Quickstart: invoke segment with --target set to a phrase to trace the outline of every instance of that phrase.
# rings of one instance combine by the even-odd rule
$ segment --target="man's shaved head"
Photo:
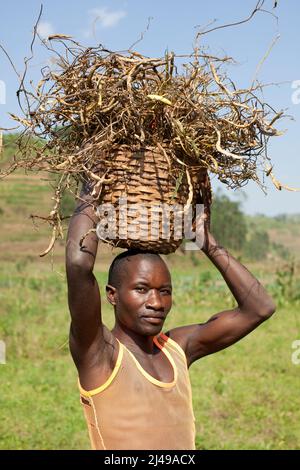
[[[123,276],[126,274],[126,263],[128,263],[132,257],[139,257],[149,259],[155,261],[159,261],[164,262],[160,255],[154,252],[148,252],[137,250],[130,249],[124,252],[115,257],[109,269],[108,278],[108,284],[114,287],[119,288],[121,284]]]

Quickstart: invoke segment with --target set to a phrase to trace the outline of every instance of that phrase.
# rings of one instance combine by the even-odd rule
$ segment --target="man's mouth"
[[[142,316],[142,320],[143,319],[147,322],[153,324],[158,324],[162,323],[165,319],[166,318],[162,315],[158,316],[159,315],[148,315],[146,316]]]

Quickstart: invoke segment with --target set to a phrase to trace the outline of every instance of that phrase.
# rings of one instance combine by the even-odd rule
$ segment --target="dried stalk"
[[[108,184],[110,180],[96,173],[100,154],[105,155],[124,144],[134,150],[151,146],[163,151],[170,168],[172,157],[183,165],[189,182],[189,167],[204,166],[230,188],[240,187],[253,180],[263,187],[256,171],[262,167],[267,168],[270,162],[266,149],[269,137],[281,134],[272,125],[283,116],[261,101],[256,94],[263,86],[255,84],[249,88],[239,89],[227,76],[223,70],[224,65],[233,61],[230,57],[220,58],[209,55],[195,48],[194,53],[186,56],[187,62],[180,71],[176,63],[177,55],[167,52],[163,58],[149,58],[131,50],[123,53],[115,53],[99,47],[85,48],[65,35],[56,35],[43,42],[47,49],[56,55],[56,70],[42,70],[42,77],[37,86],[29,91],[25,89],[25,75],[22,76],[18,97],[23,95],[26,111],[22,117],[11,115],[24,129],[19,142],[19,153],[10,167],[0,173],[0,177],[5,177],[17,168],[46,171],[61,175],[54,197],[55,203],[54,208],[46,219],[52,227],[52,239],[42,256],[50,252],[57,237],[62,237],[61,218],[59,210],[62,194],[75,180],[77,185],[85,180],[92,180],[94,185],[93,197],[99,197],[103,183]],[[270,171],[269,175],[278,189],[283,187]],[[192,199],[192,188],[190,183],[188,206]]]

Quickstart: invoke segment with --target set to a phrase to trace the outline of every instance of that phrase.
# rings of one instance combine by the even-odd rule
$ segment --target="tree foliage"
[[[241,206],[241,201],[233,201],[220,191],[217,191],[214,196],[211,212],[211,226],[212,232],[220,243],[226,247],[238,251],[242,251],[246,243],[247,229],[247,224],[245,216],[242,211]]]
[[[267,255],[270,249],[270,243],[269,236],[267,232],[263,230],[254,230],[250,235],[245,245],[244,250],[245,255],[249,258],[256,260],[260,260],[266,258]]]

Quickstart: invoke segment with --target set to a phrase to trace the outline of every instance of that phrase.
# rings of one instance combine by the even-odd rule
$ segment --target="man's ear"
[[[106,291],[107,299],[110,304],[114,306],[116,305],[116,301],[117,289],[114,287],[108,284],[107,286],[106,284]]]

